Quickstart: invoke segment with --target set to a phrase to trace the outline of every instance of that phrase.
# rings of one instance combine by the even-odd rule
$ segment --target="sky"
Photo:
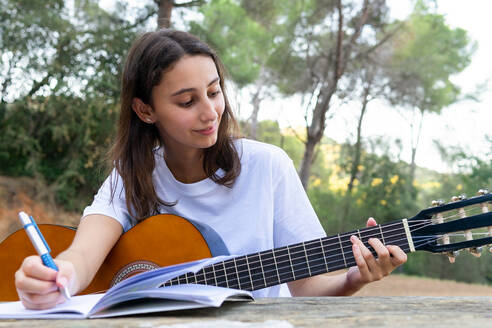
[[[466,30],[471,38],[478,43],[478,49],[473,55],[471,64],[462,72],[452,77],[452,81],[460,86],[464,93],[475,91],[478,83],[483,83],[490,79],[485,92],[481,96],[479,102],[466,101],[455,104],[443,109],[441,115],[427,114],[424,119],[416,157],[417,165],[442,172],[449,172],[454,170],[442,160],[438,151],[434,144],[434,140],[438,140],[447,147],[459,146],[471,154],[481,156],[490,151],[490,145],[485,138],[487,134],[492,137],[491,125],[492,120],[492,40],[490,33],[492,8],[492,0],[467,0],[466,4],[461,0],[439,0],[437,4],[439,13],[445,16],[447,24],[452,28],[460,27]],[[411,155],[410,141],[412,133],[407,119],[386,105],[375,101],[369,104],[362,131],[364,138],[381,136],[392,139],[401,138],[403,142],[402,159],[409,162]],[[266,103],[264,108],[269,108],[260,112],[259,119],[277,119],[282,127],[304,125],[303,112],[291,108],[300,106],[298,98],[284,101],[276,99]],[[325,135],[339,142],[353,141],[358,112],[340,108],[331,111],[332,118],[328,120]],[[392,17],[404,19],[412,10],[411,0],[387,0]]]

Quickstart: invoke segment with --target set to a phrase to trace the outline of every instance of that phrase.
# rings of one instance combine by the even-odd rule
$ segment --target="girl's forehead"
[[[175,63],[171,69],[165,72],[159,85],[164,86],[171,94],[176,91],[183,88],[199,88],[206,87],[210,82],[218,77],[217,69],[214,60],[208,56],[200,55],[188,56],[190,55],[184,56]]]

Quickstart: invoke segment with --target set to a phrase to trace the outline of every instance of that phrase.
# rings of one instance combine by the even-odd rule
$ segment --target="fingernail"
[[[62,287],[66,286],[68,281],[66,277],[62,277],[58,279],[58,281],[59,285],[64,286]]]

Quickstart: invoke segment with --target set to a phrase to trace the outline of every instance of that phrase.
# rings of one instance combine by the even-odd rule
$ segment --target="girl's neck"
[[[172,173],[175,179],[183,183],[192,183],[200,181],[208,177],[203,169],[203,151],[202,149],[190,152],[181,152],[180,154],[176,154],[172,152],[166,152],[164,158],[168,167]]]

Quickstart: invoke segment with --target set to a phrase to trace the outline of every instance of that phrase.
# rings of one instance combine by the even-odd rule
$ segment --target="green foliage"
[[[190,22],[190,32],[198,36],[203,40],[210,44],[218,53],[224,64],[229,70],[229,74],[237,85],[241,87],[251,83],[258,77],[262,63],[269,52],[269,45],[272,40],[272,36],[258,23],[248,17],[246,12],[242,7],[231,0],[213,0],[199,9],[204,18],[202,22],[194,21]]]
[[[470,64],[471,56],[476,48],[476,44],[471,41],[466,31],[460,28],[451,29],[446,23],[444,15],[432,14],[422,1],[418,1],[415,9],[406,24],[402,32],[393,40],[394,50],[393,58],[390,64],[393,76],[391,88],[393,92],[392,103],[405,103],[418,108],[422,111],[440,112],[442,108],[451,104],[457,100],[460,93],[459,87],[450,80],[451,76],[460,72]]]
[[[90,200],[102,181],[103,176],[101,172],[116,120],[119,95],[119,78],[123,57],[140,29],[123,18],[127,14],[123,11],[112,14],[106,12],[98,6],[97,1],[81,0],[70,2],[53,0],[47,1],[20,1],[1,0],[0,23],[2,55],[0,77],[0,173],[15,176],[32,176],[45,183],[56,195],[56,200],[70,210],[81,210]]]
[[[0,171],[4,174],[16,176],[32,176],[44,180],[56,194],[58,201],[65,205],[66,209],[78,210],[90,201],[93,193],[98,187],[103,177],[101,171],[105,158],[105,151],[109,146],[109,137],[115,126],[116,110],[97,101],[63,96],[52,96],[46,98],[38,97],[28,103],[20,101],[9,105],[7,112],[1,123],[2,136],[0,140]]]
[[[293,161],[296,167],[298,168],[302,159],[303,151],[303,144],[301,140],[295,135],[288,133],[282,132],[277,121],[265,120],[258,123],[258,139],[256,140],[263,142],[275,145],[281,148],[286,151],[286,152]],[[241,121],[241,129],[244,130],[248,129],[247,123]]]

